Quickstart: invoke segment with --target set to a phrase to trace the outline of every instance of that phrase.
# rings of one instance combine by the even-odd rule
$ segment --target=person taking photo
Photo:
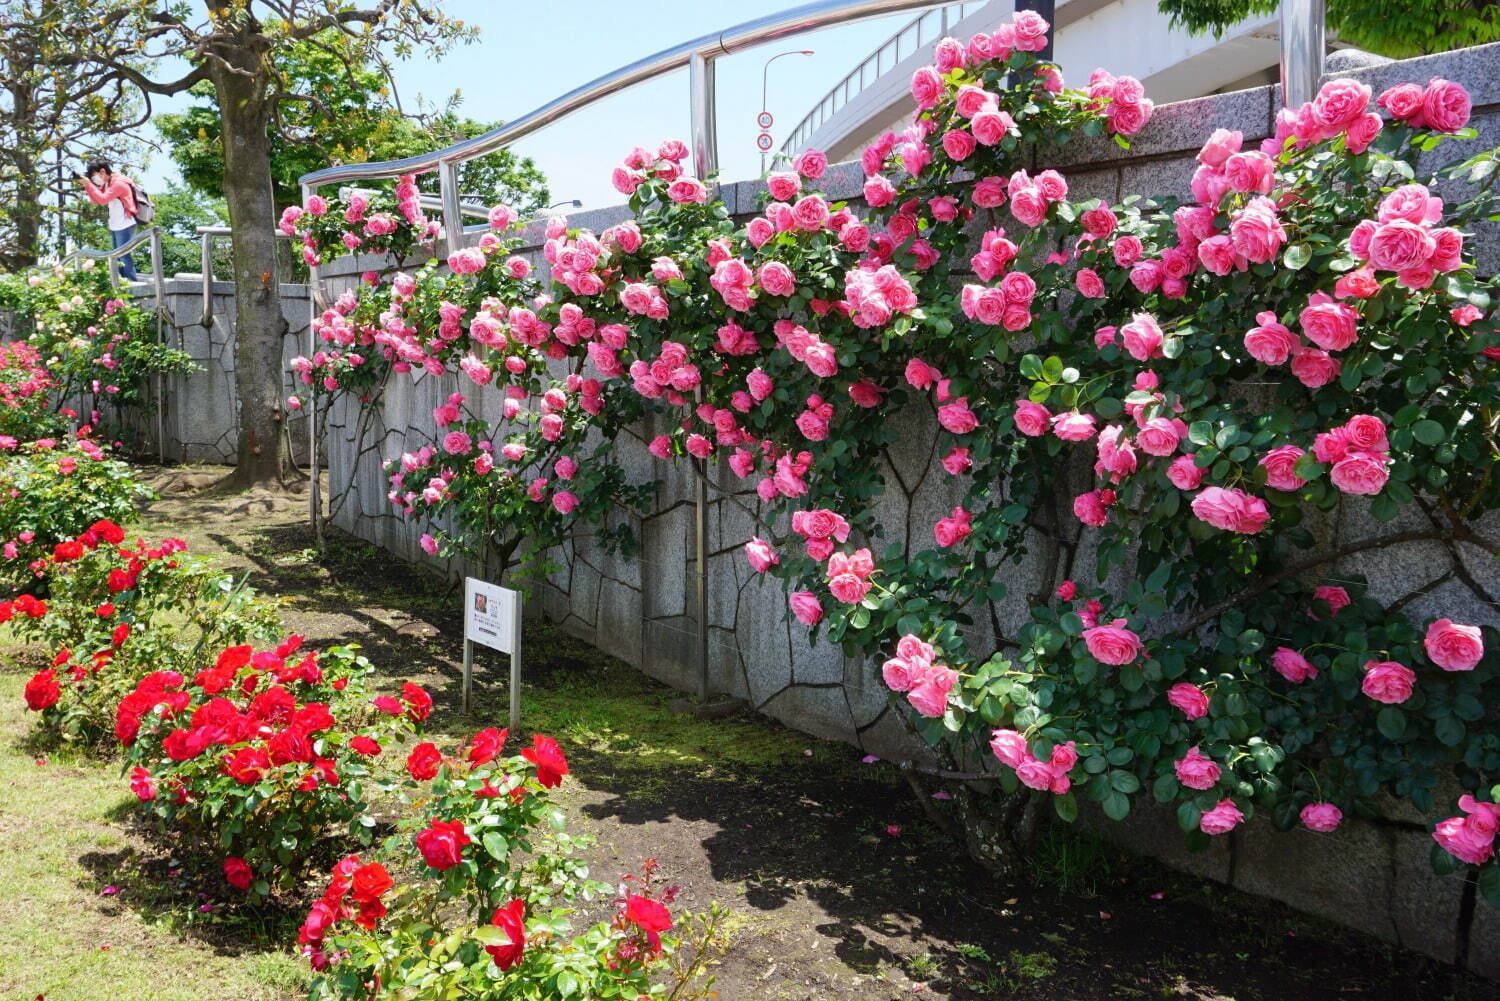
[[[90,200],[96,204],[107,207],[108,214],[107,226],[112,236],[112,250],[121,247],[134,237],[138,212],[133,184],[124,174],[113,171],[108,161],[96,159],[88,163],[83,174],[73,173],[81,181]],[[127,281],[135,281],[137,276],[131,256],[127,255],[120,260],[120,273]]]

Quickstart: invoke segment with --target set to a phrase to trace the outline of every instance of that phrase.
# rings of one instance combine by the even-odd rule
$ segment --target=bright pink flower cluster
[[[990,745],[992,752],[999,761],[1015,770],[1018,779],[1029,788],[1061,795],[1070,792],[1071,782],[1068,774],[1077,763],[1078,757],[1074,742],[1070,741],[1054,745],[1048,758],[1044,761],[1034,756],[1024,735],[1014,729],[995,729],[992,734]]]
[[[937,654],[934,647],[909,633],[898,641],[895,655],[884,663],[881,674],[885,682],[893,691],[905,693],[909,702],[920,715],[933,718],[942,716],[948,703],[951,691],[959,680],[958,672],[936,661]]]
[[[1383,420],[1372,415],[1355,415],[1343,426],[1318,435],[1313,444],[1313,455],[1319,462],[1330,465],[1330,481],[1342,492],[1355,495],[1378,495],[1388,480],[1391,461],[1386,430]]]
[[[1500,804],[1479,802],[1471,795],[1465,794],[1458,799],[1459,806],[1464,815],[1446,819],[1438,823],[1433,833],[1434,840],[1447,852],[1467,864],[1478,865],[1487,862],[1494,854],[1493,842],[1500,827]]]

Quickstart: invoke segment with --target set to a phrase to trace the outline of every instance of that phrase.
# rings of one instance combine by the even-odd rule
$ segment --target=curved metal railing
[[[788,135],[779,149],[783,155],[789,155],[805,143],[824,122],[887,72],[928,44],[947,35],[952,26],[988,4],[989,0],[971,0],[967,2],[947,4],[939,9],[925,12],[912,20],[879,46],[827,92]]]

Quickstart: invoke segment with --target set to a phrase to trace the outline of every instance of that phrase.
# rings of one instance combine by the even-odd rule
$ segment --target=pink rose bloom
[[[1369,260],[1376,269],[1400,272],[1423,266],[1436,249],[1436,241],[1430,232],[1423,225],[1398,218],[1378,226],[1369,240]]]
[[[1360,315],[1352,306],[1335,301],[1324,292],[1317,292],[1310,297],[1308,306],[1301,311],[1299,319],[1303,334],[1311,341],[1328,352],[1345,350],[1357,340],[1357,322]]]
[[[1327,607],[1332,615],[1336,615],[1343,608],[1351,604],[1351,599],[1344,587],[1331,585],[1324,585],[1316,588],[1314,592],[1314,600],[1322,601]]]
[[[816,625],[822,618],[824,613],[821,605],[813,592],[804,590],[791,593],[789,597],[790,608],[798,621],[809,627]]]
[[[1174,762],[1174,771],[1179,782],[1188,788],[1201,791],[1211,789],[1219,782],[1221,770],[1217,763],[1200,752],[1197,746],[1190,748],[1183,758]]]
[[[905,378],[912,387],[919,390],[926,390],[942,377],[938,370],[917,358],[913,358],[907,362],[905,370]]]
[[[1109,490],[1096,490],[1079,495],[1074,499],[1073,508],[1075,516],[1084,524],[1094,527],[1102,527],[1108,520],[1107,510],[1114,502],[1114,492]]]
[[[1198,162],[1213,167],[1220,167],[1233,154],[1240,150],[1243,142],[1243,133],[1239,131],[1230,131],[1219,127],[1208,138],[1197,156]]]
[[[962,161],[972,154],[976,146],[976,141],[973,135],[962,129],[953,129],[944,134],[942,141],[942,145],[946,154],[954,161]]]
[[[1118,238],[1114,243],[1112,249],[1113,256],[1117,264],[1122,267],[1130,267],[1140,260],[1143,252],[1143,247],[1140,239],[1132,235],[1126,235]]]
[[[1236,213],[1230,224],[1230,233],[1237,251],[1249,261],[1259,263],[1273,260],[1286,240],[1286,234],[1278,219],[1274,202],[1263,196],[1256,196]]]
[[[1383,130],[1384,122],[1378,113],[1367,112],[1348,126],[1345,139],[1347,151],[1356,155],[1365,152]]]
[[[1125,626],[1126,619],[1116,619],[1110,624],[1084,630],[1082,635],[1091,655],[1102,663],[1118,666],[1129,664],[1136,660],[1144,651],[1144,646],[1138,635]]]
[[[1139,313],[1134,315],[1132,322],[1121,326],[1119,332],[1126,351],[1135,359],[1143,361],[1162,356],[1162,347],[1164,340],[1164,334],[1154,317],[1149,314]]]
[[[1467,816],[1449,818],[1437,824],[1433,837],[1443,849],[1460,860],[1473,865],[1484,864],[1493,854],[1493,842],[1500,824],[1500,805],[1478,802],[1470,795],[1465,794],[1459,798],[1459,807]]]
[[[1203,813],[1200,819],[1199,828],[1203,833],[1213,836],[1227,833],[1243,822],[1244,816],[1231,799],[1225,798],[1211,809]]]
[[[1224,177],[1230,189],[1240,193],[1250,193],[1269,194],[1274,184],[1274,161],[1264,153],[1259,151],[1247,151],[1230,156],[1224,166]]]
[[[1380,493],[1389,478],[1390,458],[1384,455],[1366,451],[1350,450],[1331,467],[1329,480],[1342,492],[1353,495],[1375,495]]]
[[[966,398],[961,398],[938,408],[937,415],[939,424],[951,433],[958,435],[966,434],[976,429],[979,423],[977,418],[967,404]]]
[[[1204,240],[1198,245],[1197,252],[1199,260],[1205,269],[1218,276],[1228,275],[1236,266],[1237,260],[1231,238],[1223,233]]]
[[[1485,653],[1480,627],[1453,623],[1449,618],[1439,618],[1430,624],[1424,638],[1424,647],[1429,658],[1445,671],[1470,671],[1476,667]]]
[[[420,547],[430,556],[436,556],[438,553],[438,544],[434,537],[427,533],[424,533],[419,540]]]
[[[828,222],[830,214],[827,203],[820,195],[812,194],[799,199],[792,207],[792,217],[798,229],[809,232],[819,231]]]
[[[950,692],[958,678],[957,672],[940,665],[931,665],[920,677],[907,694],[908,701],[921,715],[931,718],[941,717],[946,709]]]
[[[1309,804],[1303,807],[1299,814],[1302,824],[1311,831],[1322,833],[1330,833],[1334,831],[1340,826],[1343,815],[1341,810],[1334,804],[1323,802]]]
[[[1021,433],[1030,437],[1039,437],[1046,434],[1053,418],[1043,405],[1028,400],[1017,400],[1016,405],[1015,424]]]
[[[1363,666],[1364,676],[1361,686],[1363,693],[1374,700],[1388,704],[1401,704],[1410,698],[1416,678],[1415,672],[1397,662],[1370,660]]]
[[[1403,121],[1422,115],[1424,92],[1420,85],[1413,83],[1403,83],[1388,89],[1379,96],[1377,104],[1392,114],[1392,118]]]
[[[1258,361],[1269,366],[1278,366],[1286,362],[1298,342],[1290,329],[1279,323],[1273,311],[1263,311],[1255,317],[1260,325],[1247,332],[1244,339],[1244,345],[1248,353]]]
[[[1091,415],[1087,415],[1076,412],[1069,412],[1057,415],[1052,418],[1052,428],[1054,435],[1063,440],[1077,442],[1088,440],[1093,436],[1095,428],[1095,418]]]
[[[1245,534],[1256,534],[1264,528],[1269,518],[1269,512],[1263,500],[1236,488],[1227,489],[1211,485],[1203,489],[1194,499],[1191,505],[1194,515],[1202,521],[1222,530]]]
[[[773,198],[779,201],[789,202],[799,193],[801,185],[800,178],[795,172],[773,172],[767,176],[767,188]]]
[[[882,175],[877,174],[867,179],[863,187],[863,194],[868,205],[873,208],[880,208],[890,204],[895,200],[896,190],[889,180]]]
[[[1196,686],[1186,682],[1173,685],[1167,692],[1168,703],[1180,710],[1188,720],[1195,720],[1207,714],[1210,699]]]
[[[667,194],[669,199],[677,204],[706,203],[708,196],[707,190],[704,184],[696,178],[688,177],[680,177],[668,186]]]
[[[1297,651],[1287,647],[1279,647],[1272,656],[1272,664],[1275,670],[1291,683],[1298,684],[1316,677],[1318,673],[1318,669]]]
[[[1084,268],[1079,270],[1075,278],[1075,286],[1081,294],[1089,298],[1103,298],[1106,294],[1106,289],[1102,280],[1095,270],[1088,268]]]
[[[762,288],[769,294],[773,296],[788,296],[794,293],[796,289],[795,277],[789,267],[780,261],[771,261],[762,265],[758,274],[758,279]]]
[[[941,460],[944,469],[951,475],[957,476],[967,472],[972,468],[972,461],[969,448],[955,447]]]
[[[963,507],[955,507],[949,516],[938,520],[934,526],[934,535],[939,546],[946,548],[956,545],[972,533],[971,516]]]
[[[1372,90],[1366,85],[1350,79],[1335,79],[1324,84],[1312,102],[1311,114],[1313,119],[1325,133],[1330,134],[1341,131],[1365,113],[1369,106]]]
[[[1000,762],[1014,769],[1030,758],[1027,742],[1022,734],[1012,729],[995,729],[992,734],[990,745],[992,752]]]
[[[1307,453],[1301,448],[1294,445],[1283,445],[1271,450],[1259,460],[1259,465],[1267,470],[1266,484],[1270,487],[1277,490],[1290,492],[1298,490],[1308,482],[1294,474],[1293,469],[1297,460]]]
[[[1346,298],[1365,299],[1378,294],[1380,286],[1372,268],[1366,266],[1355,271],[1344,274],[1335,283],[1335,297],[1342,299]]]
[[[552,504],[557,511],[564,515],[571,514],[578,504],[578,497],[570,491],[563,490],[554,494],[552,498]]]
[[[857,604],[863,600],[870,588],[869,582],[861,577],[851,573],[841,573],[829,577],[829,588],[835,598],[847,604]]]
[[[1140,426],[1136,438],[1136,443],[1142,451],[1150,455],[1161,457],[1169,456],[1175,452],[1180,442],[1179,427],[1171,420],[1160,416],[1148,420]]]
[[[827,156],[821,151],[808,148],[798,155],[793,162],[794,169],[803,176],[811,180],[816,180],[822,177],[828,166]]]
[[[1197,490],[1208,470],[1196,466],[1193,455],[1181,455],[1171,463],[1166,472],[1167,477],[1172,484],[1181,490],[1188,491]]]
[[[769,543],[757,537],[753,537],[745,546],[747,559],[753,569],[758,573],[765,573],[770,567],[779,563],[779,557]]]
[[[926,665],[926,661],[897,656],[889,659],[882,665],[882,678],[888,688],[898,692],[908,692],[917,681],[921,668]]]
[[[1472,109],[1471,99],[1466,89],[1460,84],[1434,77],[1429,82],[1424,92],[1422,104],[1422,116],[1427,127],[1436,132],[1453,133],[1463,129],[1468,123]]]
[[[1023,224],[1031,228],[1037,227],[1045,220],[1049,204],[1040,189],[1034,186],[1024,187],[1018,190],[1013,185],[1010,190],[1010,210],[1013,217]]]
[[[934,67],[924,66],[914,72],[910,86],[911,93],[918,109],[926,109],[934,107],[943,97],[945,89],[941,76]]]
[[[1338,377],[1342,365],[1325,351],[1311,348],[1294,348],[1291,370],[1294,376],[1307,388],[1318,388],[1331,382]]]
[[[1425,185],[1413,183],[1398,187],[1384,197],[1379,205],[1376,217],[1379,223],[1387,223],[1400,218],[1419,225],[1440,221],[1442,214],[1442,199],[1432,195]]]
[[[469,435],[461,431],[456,431],[446,434],[443,440],[444,450],[450,454],[459,455],[467,454],[471,450],[472,442]]]

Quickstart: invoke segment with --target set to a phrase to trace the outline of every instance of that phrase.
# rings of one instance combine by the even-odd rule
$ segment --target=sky
[[[479,40],[434,59],[418,58],[396,63],[396,84],[407,107],[420,95],[439,105],[457,88],[461,95],[460,114],[482,121],[510,121],[570,90],[626,64],[691,39],[797,5],[794,0],[740,0],[732,5],[692,0],[656,0],[645,7],[601,0],[521,4],[499,0],[455,0],[443,4],[446,13],[480,29]],[[717,60],[718,128],[721,174],[726,181],[754,177],[761,171],[755,117],[761,109],[762,68],[767,58],[785,50],[813,49],[814,56],[790,55],[771,64],[766,105],[776,120],[771,130],[777,146],[837,81],[916,15],[907,13],[824,30],[726,56]],[[689,140],[688,81],[686,69],[609,97],[516,143],[515,151],[533,157],[547,175],[554,200],[580,199],[586,209],[622,202],[608,182],[610,169],[635,145],[654,147],[665,138]],[[177,173],[166,154],[157,154],[142,177],[149,190],[159,190]],[[156,102],[157,110],[178,110],[187,102],[179,98]]]

